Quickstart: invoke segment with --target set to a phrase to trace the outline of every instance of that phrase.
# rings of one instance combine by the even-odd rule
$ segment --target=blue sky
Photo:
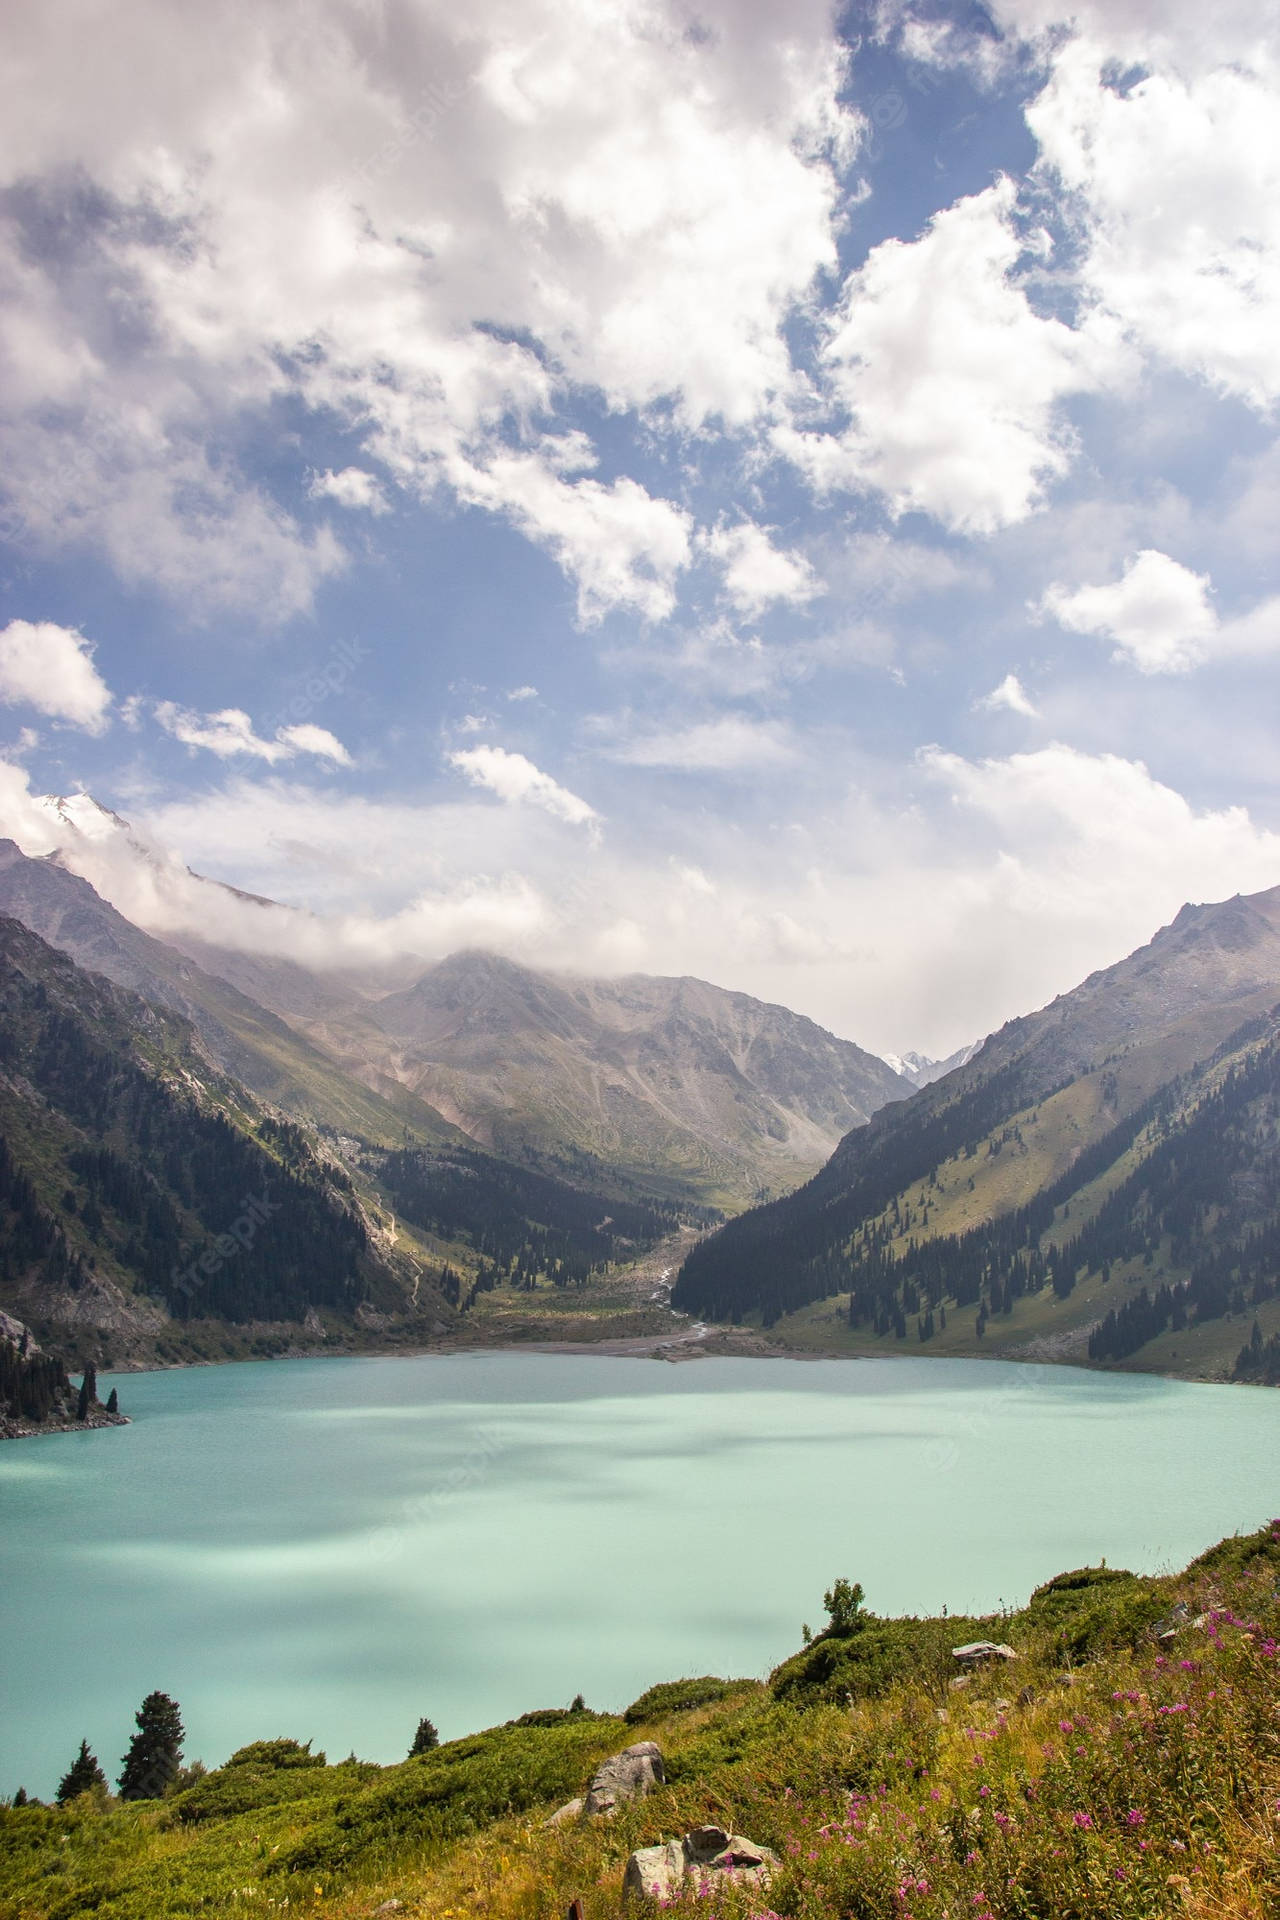
[[[872,1047],[949,1051],[1145,940],[1183,902],[1280,884],[1274,717],[1280,630],[1274,535],[1280,498],[1280,36],[1275,7],[1060,3],[776,9],[759,0],[481,0],[464,16],[434,0],[105,9],[54,1],[6,28],[9,101],[1,124],[0,825],[32,853],[55,850],[143,924],[338,964],[481,944],[541,966],[693,973],[792,1005]],[[269,916],[192,882],[188,867],[283,903]],[[131,827],[40,800],[85,791]]]

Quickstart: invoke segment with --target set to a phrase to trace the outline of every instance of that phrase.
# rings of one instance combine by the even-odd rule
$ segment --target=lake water
[[[1145,1570],[1177,1567],[1223,1534],[1257,1526],[1280,1510],[1280,1393],[999,1363],[913,1359],[850,1361],[703,1360],[679,1366],[622,1358],[494,1353],[390,1359],[309,1360],[117,1377],[129,1428],[8,1443],[0,1447],[0,1627],[4,1644],[0,1790],[49,1794],[84,1735],[114,1777],[142,1694],[159,1687],[181,1702],[189,1755],[214,1764],[247,1740],[284,1734],[313,1740],[333,1757],[402,1758],[421,1714],[449,1737],[582,1693],[596,1707],[621,1707],[652,1682],[691,1673],[762,1674],[799,1645],[801,1622],[823,1623],[822,1592],[838,1574],[861,1580],[877,1612],[989,1609],[1067,1567],[1101,1560]]]

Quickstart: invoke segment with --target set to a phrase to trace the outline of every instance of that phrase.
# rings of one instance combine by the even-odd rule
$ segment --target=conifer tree
[[[90,1363],[86,1363],[83,1380],[80,1390],[76,1417],[80,1422],[86,1419],[97,1399],[96,1382],[96,1368]]]
[[[82,1793],[106,1786],[106,1779],[98,1760],[88,1747],[87,1740],[82,1739],[77,1757],[60,1782],[55,1796],[60,1805],[75,1798]]]
[[[118,1784],[121,1799],[158,1799],[174,1784],[181,1766],[184,1731],[177,1703],[163,1692],[155,1691],[146,1696],[135,1718],[137,1729],[123,1762]]]
[[[412,1745],[409,1751],[410,1758],[432,1751],[440,1745],[437,1729],[429,1718],[423,1717],[419,1721]]]
[[[119,1412],[118,1394],[117,1390],[113,1387],[110,1392],[106,1405],[106,1411],[110,1414],[115,1414]]]

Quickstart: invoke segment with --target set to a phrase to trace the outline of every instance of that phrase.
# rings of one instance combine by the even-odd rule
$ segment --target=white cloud
[[[271,741],[256,735],[248,713],[231,707],[203,716],[166,700],[155,704],[154,715],[163,729],[188,747],[209,751],[224,759],[247,755],[272,764],[291,760],[300,753],[319,757],[341,766],[353,765],[349,752],[329,730],[307,723],[280,727]]]
[[[1107,636],[1117,643],[1116,659],[1129,661],[1145,674],[1184,673],[1213,659],[1280,654],[1280,596],[1262,603],[1247,613],[1224,623],[1210,599],[1210,576],[1197,574],[1158,550],[1144,549],[1128,562],[1119,581],[1069,590],[1055,583],[1044,595],[1040,608],[1069,630]]]
[[[1081,278],[1090,298],[1115,318],[1144,352],[1266,411],[1280,398],[1280,125],[1276,47],[1258,22],[1235,62],[1226,39],[1212,69],[1185,73],[1158,63],[1177,60],[1187,42],[1182,34],[1166,36],[1153,20],[1140,59],[1156,68],[1124,92],[1108,82],[1109,40],[1105,24],[1058,51],[1048,85],[1026,114],[1046,164],[1077,197],[1086,243]],[[1199,24],[1216,33],[1216,7]]]
[[[1016,188],[1006,178],[934,216],[920,240],[888,240],[872,250],[865,265],[848,278],[821,355],[831,394],[850,418],[840,431],[779,430],[778,444],[820,488],[869,487],[884,493],[895,515],[916,509],[963,533],[988,534],[1025,518],[1040,504],[1048,484],[1068,470],[1074,442],[1057,409],[1067,395],[1096,388],[1113,367],[1113,349],[1104,332],[1088,324],[1077,330],[1036,312],[1027,296],[1019,265],[1025,249],[1015,222]]]
[[[535,804],[375,800],[269,777],[232,779],[223,789],[155,807],[134,831],[79,804],[59,813],[32,801],[22,769],[0,763],[0,827],[33,854],[54,849],[130,917],[161,935],[192,931],[233,946],[291,956],[306,964],[375,966],[396,955],[438,956],[464,945],[485,945],[531,964],[581,970],[686,973],[790,1005],[877,1050],[915,1046],[936,1056],[1061,992],[1141,943],[1183,903],[1263,889],[1280,881],[1280,839],[1236,807],[1198,808],[1135,760],[1059,747],[977,762],[932,749],[909,777],[853,759],[846,792],[806,804],[803,817],[746,832],[727,814],[682,806],[632,821],[615,810],[609,861],[565,861],[562,820]],[[271,911],[193,877],[189,867],[292,904]],[[512,790],[530,776],[508,768]]]
[[[690,559],[690,516],[671,502],[655,498],[625,475],[608,485],[590,479],[568,482],[535,456],[495,455],[483,469],[456,467],[452,476],[462,498],[505,512],[530,539],[548,550],[577,585],[579,617],[587,624],[613,609],[625,607],[652,621],[666,617],[675,606],[674,580]]]
[[[315,724],[303,723],[281,727],[276,734],[275,741],[293,753],[307,754],[327,760],[335,765],[350,767],[354,764],[348,751],[332,732]]]
[[[333,499],[341,506],[353,510],[364,510],[378,516],[390,512],[390,504],[376,477],[364,469],[352,465],[339,471],[326,470],[313,477],[309,490],[312,497]]]
[[[1030,699],[1016,673],[1011,671],[994,689],[975,703],[979,709],[991,711],[1007,710],[1026,717],[1036,717],[1038,711]]]
[[[845,63],[826,0],[798,0],[783,13],[708,0],[693,31],[680,0],[485,0],[465,13],[436,0],[391,13],[320,0],[304,21],[288,10],[249,17],[241,0],[177,10],[142,0],[124,24],[51,0],[10,40],[10,95],[0,127],[0,184],[33,183],[0,226],[3,468],[19,530],[40,544],[92,541],[127,580],[155,582],[193,608],[241,604],[276,619],[304,609],[346,557],[329,527],[307,535],[229,451],[259,433],[267,409],[284,401],[334,417],[401,486],[431,500],[440,490],[509,518],[571,575],[587,620],[615,606],[662,618],[687,552],[687,522],[677,503],[652,498],[633,477],[585,479],[595,456],[581,434],[553,431],[571,397],[586,391],[661,428],[751,427],[795,384],[784,327],[820,272],[834,265],[840,190],[833,162],[850,152],[858,122],[837,104]],[[358,464],[323,476],[320,490],[350,506],[373,508],[376,496]]]
[[[522,702],[538,698],[538,690],[534,685],[524,684],[508,691],[505,698],[510,702]]]
[[[11,705],[28,705],[50,718],[65,721],[92,734],[101,734],[107,725],[113,697],[94,664],[92,644],[77,631],[49,622],[11,621],[0,633],[0,700]]]
[[[457,750],[449,755],[449,763],[463,773],[472,784],[487,789],[507,804],[525,804],[534,806],[569,824],[586,826],[593,836],[599,832],[600,816],[588,803],[558,783],[525,756],[496,746]]]
[[[631,738],[611,749],[610,757],[627,765],[693,772],[752,772],[794,764],[798,750],[786,730],[776,723],[752,720],[738,715],[726,715],[717,719]]]
[[[725,594],[737,612],[753,620],[774,604],[803,605],[820,591],[820,585],[808,560],[804,556],[775,547],[768,530],[748,521],[733,527],[723,525],[703,535],[699,544],[723,569]]]

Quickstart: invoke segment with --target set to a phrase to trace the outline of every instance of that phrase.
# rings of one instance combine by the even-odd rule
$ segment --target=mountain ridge
[[[946,1333],[946,1351],[972,1350],[956,1343],[955,1309],[977,1305],[992,1351],[1012,1351],[1018,1331],[1003,1320],[1009,1292],[1032,1301],[1035,1334],[1071,1335],[1065,1351],[1042,1346],[1042,1357],[1086,1357],[1085,1299],[1117,1315],[1140,1285],[1183,1287],[1213,1254],[1212,1231],[1221,1220],[1219,1252],[1237,1277],[1223,1297],[1243,1299],[1248,1236],[1270,1231],[1271,1204],[1246,1205],[1251,1168],[1268,1165],[1267,1096],[1248,1075],[1271,1073],[1271,1011],[1280,1003],[1280,887],[1255,895],[1185,908],[1145,946],[992,1035],[970,1061],[844,1138],[825,1168],[798,1192],[730,1222],[689,1254],[673,1292],[673,1303],[688,1311],[779,1322],[849,1292],[849,1325],[903,1338],[918,1300],[925,1301],[916,1330],[922,1342]],[[1177,1234],[1169,1228],[1169,1206],[1131,1183],[1168,1138],[1193,1135],[1197,1115],[1224,1077],[1255,1088],[1252,1109],[1233,1113],[1232,1125],[1245,1145],[1219,1178],[1219,1208]],[[1118,1190],[1133,1193],[1131,1218],[1077,1246],[1078,1236]],[[1055,1191],[1065,1211],[1035,1212]],[[1133,1247],[1142,1273],[1115,1251]],[[1067,1241],[1081,1258],[1067,1274]],[[1114,1251],[1087,1265],[1103,1244]],[[1078,1276],[1090,1285],[1073,1295]]]

